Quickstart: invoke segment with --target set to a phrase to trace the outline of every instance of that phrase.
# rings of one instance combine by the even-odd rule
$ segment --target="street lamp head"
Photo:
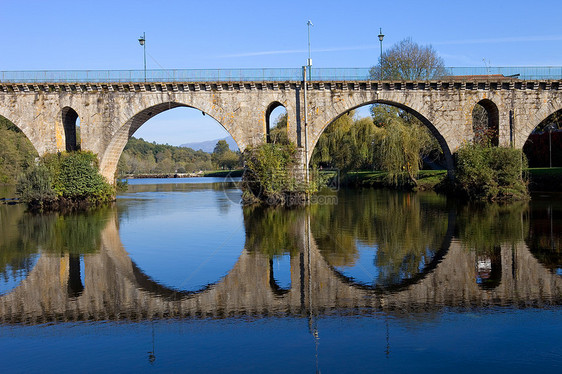
[[[308,20],[307,25],[309,26],[313,26],[312,22],[310,21],[312,20]]]
[[[143,32],[143,35],[139,37],[139,39],[138,40],[141,46],[144,46],[145,42],[145,36]]]
[[[383,34],[382,33],[382,28],[380,28],[380,32],[378,36],[380,42],[382,42],[385,35]]]

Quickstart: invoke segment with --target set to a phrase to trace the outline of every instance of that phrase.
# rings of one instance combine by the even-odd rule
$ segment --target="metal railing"
[[[277,82],[302,80],[302,68],[256,68],[254,69],[163,69],[146,71],[146,82],[263,82],[270,81]],[[145,70],[52,70],[50,71],[0,71],[0,83],[96,83],[145,82]],[[562,66],[537,66],[534,67],[447,67],[447,78],[466,76],[475,76],[498,75],[526,80],[562,80]],[[312,67],[309,72],[311,81],[362,81],[371,80],[370,68],[318,68]]]

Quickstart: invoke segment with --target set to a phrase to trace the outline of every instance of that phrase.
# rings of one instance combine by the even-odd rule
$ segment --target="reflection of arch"
[[[473,132],[475,132],[474,125],[475,127],[474,119],[474,115],[477,105],[479,105],[485,109],[487,116],[487,132],[489,132],[489,139],[492,146],[498,146],[499,142],[499,111],[495,103],[488,99],[483,99],[478,102],[475,106],[473,110]]]
[[[281,287],[276,280],[275,275],[274,268],[273,259],[272,257],[269,261],[269,283],[272,290],[277,296],[281,296],[291,291],[291,284],[289,287],[285,288]]]
[[[331,265],[326,262],[325,263],[341,281],[355,288],[365,290],[369,290],[381,293],[388,292],[396,292],[401,291],[415,284],[420,282],[435,270],[445,255],[449,250],[455,229],[456,219],[456,211],[452,208],[448,214],[448,221],[446,234],[438,250],[432,259],[431,262],[426,265],[423,270],[411,278],[404,279],[399,283],[385,286],[381,285],[369,285],[357,282],[353,279],[344,275]]]
[[[77,139],[77,126],[76,122],[78,118],[78,115],[76,111],[70,107],[64,107],[62,110],[62,120],[65,137],[65,149],[67,152],[79,150],[79,143]]]
[[[146,122],[153,117],[167,110],[180,107],[185,107],[199,110],[208,115],[216,121],[234,138],[234,135],[211,113],[206,112],[201,109],[194,106],[176,102],[164,102],[147,108],[137,113],[126,121],[113,135],[110,143],[101,157],[100,166],[101,173],[108,181],[113,182],[113,178],[116,170],[119,159],[130,137]],[[220,114],[220,109],[216,108],[218,114]],[[234,139],[237,144],[240,149],[240,144]]]
[[[270,136],[271,126],[271,118],[270,118],[273,111],[279,107],[287,108],[284,105],[277,101],[270,103],[265,113],[266,133],[266,139],[267,143],[273,142]]]
[[[77,297],[81,295],[84,290],[84,286],[82,282],[81,275],[81,268],[80,270],[81,260],[80,255],[73,254],[69,254],[68,281],[67,285],[68,293],[69,297]]]
[[[363,106],[375,104],[382,104],[392,106],[403,110],[415,117],[427,127],[440,144],[445,158],[446,168],[451,172],[454,168],[454,161],[448,144],[443,136],[430,120],[416,110],[408,106],[398,102],[387,100],[376,100],[365,102],[346,109],[324,125],[311,146],[310,151],[311,153],[316,146],[320,137],[327,127],[340,117],[349,112]]]
[[[136,284],[143,290],[167,300],[177,300],[186,299],[211,289],[216,284],[221,282],[222,278],[213,283],[207,285],[199,290],[191,291],[179,290],[162,285],[152,279],[148,276],[131,260],[131,263]]]

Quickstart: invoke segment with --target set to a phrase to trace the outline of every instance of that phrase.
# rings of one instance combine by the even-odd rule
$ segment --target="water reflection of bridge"
[[[491,287],[483,287],[477,283],[478,271],[478,259],[475,253],[464,248],[459,241],[451,237],[452,229],[448,230],[443,250],[434,264],[412,280],[401,285],[384,289],[359,285],[337,273],[324,259],[311,235],[308,223],[303,220],[299,240],[300,252],[291,258],[291,288],[282,292],[274,284],[270,257],[256,251],[243,250],[237,263],[224,278],[202,290],[195,292],[177,292],[154,282],[131,261],[119,238],[117,219],[112,218],[102,233],[102,246],[98,253],[84,256],[83,286],[76,278],[81,276],[76,270],[76,258],[68,255],[58,256],[43,254],[27,278],[11,292],[0,298],[0,318],[3,323],[42,323],[52,321],[165,318],[172,317],[210,317],[217,318],[248,315],[304,315],[310,313],[366,313],[370,311],[381,311],[393,313],[436,310],[445,307],[474,307],[492,305],[513,305],[520,307],[553,304],[559,304],[562,299],[562,278],[547,269],[535,259],[524,242],[500,247],[499,281]]]

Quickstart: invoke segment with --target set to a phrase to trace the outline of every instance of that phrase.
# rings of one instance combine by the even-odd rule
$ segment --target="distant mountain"
[[[219,140],[225,140],[229,146],[230,150],[236,151],[239,149],[236,143],[233,138],[230,136],[225,138],[206,141],[200,142],[189,143],[181,144],[180,147],[186,147],[191,148],[195,150],[201,150],[208,153],[212,153],[216,145]]]

